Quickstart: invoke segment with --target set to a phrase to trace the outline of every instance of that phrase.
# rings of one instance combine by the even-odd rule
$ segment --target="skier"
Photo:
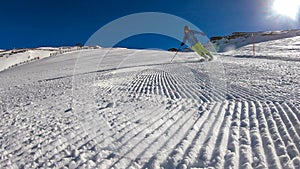
[[[191,47],[192,46],[193,51],[194,51],[200,56],[205,58],[205,60],[209,60],[209,61],[213,59],[213,57],[209,51],[205,48],[203,46],[198,40],[195,36],[195,34],[200,34],[204,36],[205,36],[205,33],[193,30],[189,30],[191,29],[187,26],[185,26],[184,29],[184,38],[181,44],[181,46],[185,45],[185,44],[187,40]]]

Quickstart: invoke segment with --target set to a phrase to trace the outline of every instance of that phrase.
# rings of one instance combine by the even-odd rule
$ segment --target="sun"
[[[300,0],[274,0],[273,7],[273,8],[278,14],[289,17],[292,19],[296,19],[296,18],[298,14],[300,4]]]

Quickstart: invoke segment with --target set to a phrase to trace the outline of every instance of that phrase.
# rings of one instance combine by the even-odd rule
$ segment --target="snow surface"
[[[300,62],[292,59],[298,58],[299,50],[290,50],[292,46],[297,46],[297,39],[284,39],[267,42],[278,45],[259,50],[259,54],[268,58],[242,57],[248,55],[248,46],[231,53],[216,55],[216,59],[210,62],[196,62],[198,58],[194,53],[178,53],[173,63],[169,63],[175,53],[159,51],[119,49],[91,49],[58,55],[0,72],[0,149],[0,168],[166,168],[296,168],[300,168],[300,123],[299,82]],[[262,43],[259,48],[267,47]],[[272,55],[276,59],[269,59]]]
[[[0,71],[4,70],[13,66],[17,66],[19,64],[23,64],[27,62],[51,56],[50,55],[51,51],[41,51],[29,50],[27,51],[10,55],[2,55],[2,57],[0,57]]]
[[[87,49],[91,49],[94,47],[78,47],[74,46],[76,47],[62,47],[58,48],[50,47],[42,47],[31,49],[17,49],[4,51],[0,52],[0,71],[2,71],[9,68],[25,64],[31,62],[41,59],[56,55],[61,54],[68,52],[72,52],[74,51]]]
[[[253,57],[253,45],[248,45],[232,51],[225,52],[222,54],[227,55],[233,55],[243,57],[251,57],[264,58],[280,60],[295,61],[300,61],[300,36],[297,36],[297,37],[281,39],[281,40],[268,41],[266,42],[257,43],[254,45],[255,53]]]
[[[233,50],[246,45],[251,44],[254,42],[256,43],[268,41],[272,40],[276,40],[280,39],[293,37],[298,36],[300,36],[300,30],[298,29],[294,30],[287,30],[277,31],[257,32],[236,32],[231,35],[222,37],[213,37],[211,38],[212,42],[219,52],[224,52],[228,51]]]

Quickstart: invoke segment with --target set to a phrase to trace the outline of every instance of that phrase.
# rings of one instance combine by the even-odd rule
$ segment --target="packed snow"
[[[297,37],[284,39],[257,44],[257,56],[269,56],[267,57],[240,57],[251,56],[249,46],[223,54],[215,54],[215,59],[210,62],[198,62],[197,54],[190,52],[179,52],[171,64],[170,60],[176,54],[172,52],[145,50],[134,50],[118,48],[112,49],[90,49],[57,55],[0,72],[0,122],[0,168],[171,168],[300,168],[300,124],[299,81],[300,63],[297,59],[300,53]]]
[[[298,36],[300,36],[300,32],[299,28],[294,30],[288,30],[276,31],[256,32],[235,32],[231,34],[233,35],[224,36],[210,37],[211,41],[217,49],[217,50],[221,52],[233,50],[249,44],[256,43],[264,42],[272,40],[276,40],[280,39],[293,37]]]
[[[263,42],[254,44],[254,54],[253,51],[253,45],[247,45],[232,51],[225,52],[222,54],[227,55],[234,55],[238,57],[252,57],[263,58],[280,60],[295,61],[300,61],[300,36],[297,36],[297,37],[281,39],[282,40],[278,40]]]
[[[4,51],[0,52],[0,71],[2,71],[6,69],[21,65],[31,62],[41,59],[43,59],[51,56],[74,51],[88,49],[95,48],[93,47],[79,47],[75,46],[77,47],[62,47],[58,48],[50,47],[42,47],[30,49],[16,49]]]

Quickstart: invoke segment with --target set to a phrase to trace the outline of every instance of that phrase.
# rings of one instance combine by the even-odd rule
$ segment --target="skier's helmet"
[[[188,33],[190,30],[189,26],[184,26],[184,32]]]

